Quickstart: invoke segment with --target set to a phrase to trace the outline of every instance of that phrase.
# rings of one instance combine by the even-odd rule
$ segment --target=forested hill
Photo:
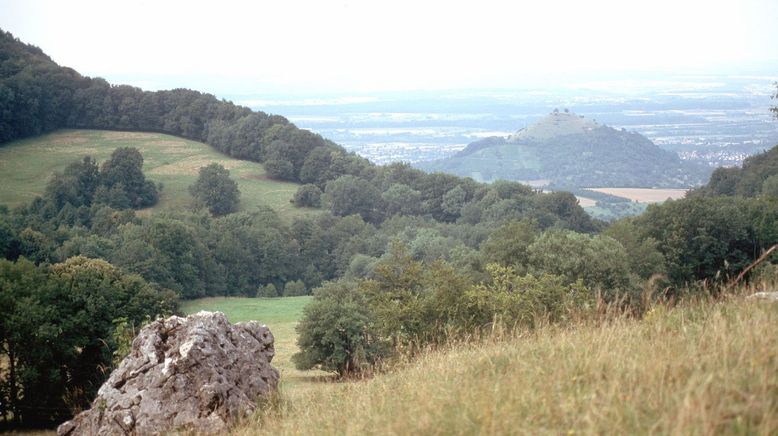
[[[752,156],[746,159],[741,167],[719,168],[714,171],[708,184],[698,191],[708,195],[736,195],[748,197],[755,197],[761,195],[778,198],[778,145],[760,154]]]
[[[688,187],[703,184],[712,170],[702,166],[681,161],[676,154],[662,149],[640,134],[611,128],[572,113],[555,111],[538,122],[507,137],[492,137],[472,143],[453,157],[419,164],[418,168],[445,172],[487,181],[499,179],[526,181],[536,181],[554,186],[581,187]]]
[[[124,85],[112,85],[100,78],[86,77],[69,68],[59,66],[38,48],[21,42],[8,32],[0,31],[0,143],[48,132],[61,128],[82,128],[160,132],[204,142],[233,157],[265,163],[269,173],[277,179],[321,183],[327,178],[333,178],[333,174],[321,174],[322,167],[312,163],[303,170],[305,159],[312,150],[319,149],[316,156],[327,161],[338,160],[341,172],[357,173],[370,166],[366,160],[346,153],[342,148],[318,135],[298,128],[281,116],[255,111],[218,99],[212,95],[185,89],[151,92]]]

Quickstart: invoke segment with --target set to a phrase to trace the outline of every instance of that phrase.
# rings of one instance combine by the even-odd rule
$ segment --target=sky
[[[26,42],[40,47],[59,64],[71,67],[83,74],[151,89],[189,87],[217,93],[346,93],[382,91],[517,87],[532,83],[550,84],[604,77],[625,80],[637,75],[708,74],[749,74],[768,65],[778,65],[778,1],[774,0],[588,0],[544,0],[540,1],[454,0],[276,0],[237,1],[121,0],[0,0],[0,27]]]

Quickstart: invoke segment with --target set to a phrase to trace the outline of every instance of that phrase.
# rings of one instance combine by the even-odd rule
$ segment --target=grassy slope
[[[728,433],[743,434],[778,434],[778,336],[769,332],[778,331],[778,304],[735,299],[722,303],[694,303],[671,309],[656,307],[642,320],[622,318],[603,323],[587,323],[563,329],[548,327],[534,333],[484,344],[462,344],[443,351],[427,353],[402,369],[364,381],[334,384],[328,389],[310,390],[294,399],[284,398],[266,413],[256,415],[236,430],[237,434],[493,434],[640,434],[651,433],[698,434]]]
[[[185,314],[189,314],[204,310],[224,312],[230,322],[253,320],[266,324],[274,335],[276,355],[272,363],[281,372],[281,392],[288,398],[296,398],[306,395],[308,391],[315,390],[329,374],[319,371],[300,371],[296,369],[291,361],[291,355],[297,352],[295,325],[302,316],[303,307],[313,298],[309,296],[302,297],[289,297],[268,299],[264,298],[229,298],[223,297],[209,298],[187,301],[182,302],[182,310]]]
[[[296,208],[289,202],[297,188],[296,184],[269,180],[261,164],[234,159],[222,154],[205,144],[168,135],[153,133],[88,130],[61,130],[50,134],[6,144],[0,148],[0,173],[3,179],[3,185],[0,189],[0,204],[16,205],[26,203],[42,193],[49,178],[56,171],[62,171],[66,165],[87,155],[91,156],[101,162],[108,158],[113,150],[119,147],[129,146],[139,148],[144,158],[144,172],[151,181],[164,183],[160,201],[152,210],[156,211],[185,208],[190,204],[191,198],[187,189],[196,180],[199,168],[213,162],[220,163],[230,170],[231,177],[238,182],[241,198],[241,210],[252,210],[261,205],[269,206],[287,218],[309,213],[310,210]]]

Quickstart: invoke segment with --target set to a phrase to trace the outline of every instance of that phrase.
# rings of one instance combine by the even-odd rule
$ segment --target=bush
[[[279,294],[275,285],[270,283],[263,286],[259,286],[255,297],[262,298],[275,298],[279,296]]]
[[[299,352],[291,357],[297,369],[304,370],[319,368],[326,371],[334,371],[341,375],[367,371],[382,358],[386,355],[387,349],[374,332],[372,319],[365,296],[357,289],[355,284],[348,282],[336,282],[326,284],[314,291],[314,301],[305,307],[303,317],[297,327]]]
[[[534,276],[529,274],[522,276],[516,274],[512,268],[490,263],[487,267],[491,282],[474,286],[465,292],[465,307],[471,328],[480,328],[499,321],[509,328],[522,327],[531,328],[536,326],[537,320],[559,322],[565,320],[572,310],[583,310],[589,304],[593,302],[594,293],[585,287],[581,279],[566,285],[564,277],[548,274]]]
[[[283,296],[302,296],[307,295],[307,290],[304,283],[300,280],[291,281],[286,283],[284,287]]]
[[[534,273],[548,273],[564,277],[567,284],[581,279],[586,286],[593,288],[599,288],[607,299],[617,298],[625,292],[634,292],[627,254],[623,246],[613,238],[601,235],[591,236],[567,230],[545,232],[532,243],[527,249],[530,271]]]
[[[294,196],[293,203],[298,207],[312,207],[316,208],[320,207],[322,191],[315,185],[311,184],[307,184],[300,187],[296,192]]]
[[[273,179],[294,181],[295,179],[294,169],[290,161],[282,159],[271,159],[264,162],[264,167],[268,175]]]
[[[197,202],[205,205],[214,216],[221,216],[237,211],[239,207],[239,199],[240,193],[236,182],[229,177],[229,171],[220,164],[215,163],[199,168],[199,176],[196,182],[189,187],[190,194],[194,197]]]

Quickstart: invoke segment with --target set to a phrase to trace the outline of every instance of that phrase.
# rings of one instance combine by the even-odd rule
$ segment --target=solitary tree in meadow
[[[213,163],[205,167],[200,168],[198,180],[188,188],[190,192],[197,202],[205,206],[215,216],[222,216],[237,211],[239,206],[239,199],[240,193],[236,182],[229,177],[229,171],[220,164]]]

